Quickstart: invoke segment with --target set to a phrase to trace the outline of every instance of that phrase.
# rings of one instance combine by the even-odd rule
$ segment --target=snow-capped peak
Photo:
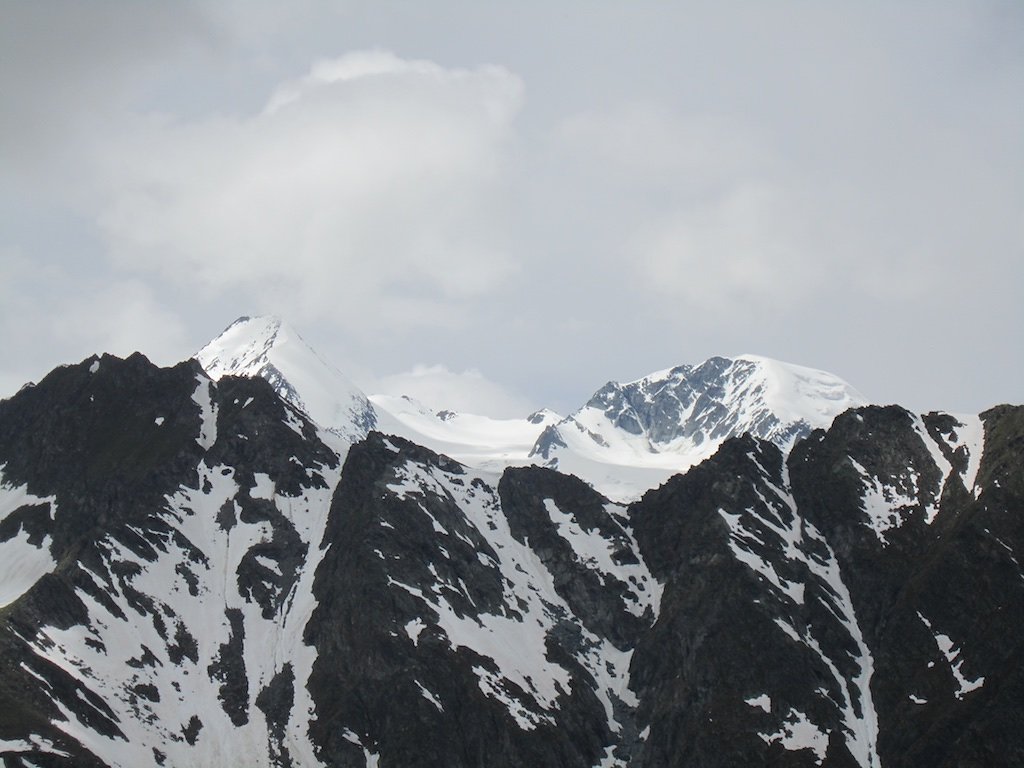
[[[251,377],[258,375],[263,366],[270,362],[270,355],[278,339],[278,335],[284,330],[282,342],[286,342],[292,332],[284,327],[283,321],[277,316],[268,315],[253,318],[244,316],[237,319],[217,337],[202,348],[196,356],[208,375],[215,380],[227,375]]]
[[[376,423],[376,415],[372,406],[361,390],[336,368],[322,358],[292,329],[276,316],[240,317],[196,354],[196,358],[210,377],[216,381],[224,376],[261,377],[267,380],[281,397],[299,408],[323,427],[350,440],[361,439]]]
[[[627,383],[608,382],[584,406],[557,425],[546,430],[535,446],[532,455],[559,469],[578,474],[614,498],[626,499],[710,456],[727,438],[748,433],[771,441],[786,449],[814,428],[827,427],[837,414],[866,401],[853,388],[832,374],[753,355],[744,355],[733,358],[713,357],[696,366],[683,365],[665,369]],[[621,467],[637,469],[632,478]]]
[[[747,363],[751,365],[750,382],[756,382],[761,391],[764,404],[783,422],[797,422],[803,420],[812,428],[827,427],[839,413],[867,402],[861,394],[847,383],[833,374],[819,370],[782,362],[762,356],[743,354],[734,359],[737,364]]]
[[[786,447],[812,428],[828,426],[838,413],[865,403],[865,399],[844,381],[832,374],[755,355],[745,354],[734,358],[713,357],[696,366],[683,365],[657,372],[625,384],[611,382],[601,389],[571,418],[581,418],[589,410],[597,410],[617,427],[631,434],[646,436],[648,452],[673,451],[679,438],[703,432],[705,438],[727,437],[748,432]]]

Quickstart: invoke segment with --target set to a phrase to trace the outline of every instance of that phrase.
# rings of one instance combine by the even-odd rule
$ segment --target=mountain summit
[[[336,368],[321,357],[292,329],[276,316],[240,317],[196,354],[196,358],[210,377],[216,381],[225,376],[259,377],[267,380],[281,397],[297,407],[326,429],[350,441],[361,439],[376,425],[376,413],[364,393]]]
[[[748,434],[772,442],[787,452],[796,440],[807,435],[812,429],[828,427],[839,413],[867,402],[856,390],[833,374],[752,355],[742,355],[735,358],[713,357],[696,366],[682,365],[622,384],[611,381],[596,392],[585,405],[557,424],[546,428],[530,455],[547,466],[581,476],[610,498],[627,499],[710,457],[727,438]]]

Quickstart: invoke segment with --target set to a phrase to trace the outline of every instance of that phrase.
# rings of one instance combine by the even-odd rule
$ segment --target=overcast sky
[[[521,2],[72,2],[7,0],[0,13],[0,397],[62,363],[103,351],[124,355],[138,348],[159,364],[187,358],[240,314],[279,314],[368,391],[405,389],[450,406],[503,414],[544,406],[571,411],[608,379],[628,380],[671,365],[749,352],[838,373],[873,401],[965,412],[1024,397],[1024,2]]]

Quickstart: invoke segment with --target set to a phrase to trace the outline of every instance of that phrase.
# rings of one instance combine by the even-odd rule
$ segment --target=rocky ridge
[[[0,755],[5,765],[504,766],[823,766],[1016,765],[1024,761],[1021,715],[1024,579],[1018,555],[1024,543],[1024,408],[1001,406],[974,418],[865,406],[846,411],[831,424],[781,446],[768,435],[729,437],[704,461],[628,505],[610,501],[581,480],[541,466],[474,469],[407,440],[373,431],[352,441],[314,421],[261,375],[212,379],[193,361],[161,370],[137,354],[125,361],[107,355],[58,370],[0,405]],[[631,416],[651,435],[653,422],[634,406]]]

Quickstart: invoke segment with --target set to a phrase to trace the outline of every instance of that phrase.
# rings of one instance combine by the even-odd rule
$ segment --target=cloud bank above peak
[[[405,60],[382,50],[354,52],[315,64],[307,76],[278,86],[261,112],[240,116],[217,116],[191,121],[145,120],[111,146],[106,163],[117,170],[109,178],[98,220],[114,260],[128,268],[152,270],[165,278],[195,285],[212,296],[238,290],[271,302],[287,295],[306,320],[329,316],[343,324],[372,313],[380,322],[409,323],[409,311],[375,312],[405,292],[411,294],[419,322],[444,321],[461,299],[489,291],[514,267],[503,244],[485,224],[490,215],[488,202],[505,161],[504,146],[522,99],[522,81],[503,69],[449,70],[429,62]]]
[[[1013,4],[952,0],[929,10],[889,4],[750,3],[565,3],[556,14],[545,4],[353,3],[185,2],[180,14],[123,0],[89,6],[56,0],[65,13],[42,13],[23,3],[0,9],[0,83],[9,97],[0,108],[0,277],[0,337],[14,340],[0,382],[35,378],[57,363],[132,342],[160,361],[186,356],[237,315],[274,313],[289,319],[325,355],[369,380],[427,359],[454,371],[480,370],[534,406],[571,409],[607,379],[628,380],[665,367],[746,349],[838,373],[872,399],[966,411],[1021,397],[1010,383],[1024,378],[1024,362],[1006,353],[1024,344],[1018,287],[1024,279],[1024,144],[1023,12]],[[130,333],[95,315],[107,301],[115,301]]]

